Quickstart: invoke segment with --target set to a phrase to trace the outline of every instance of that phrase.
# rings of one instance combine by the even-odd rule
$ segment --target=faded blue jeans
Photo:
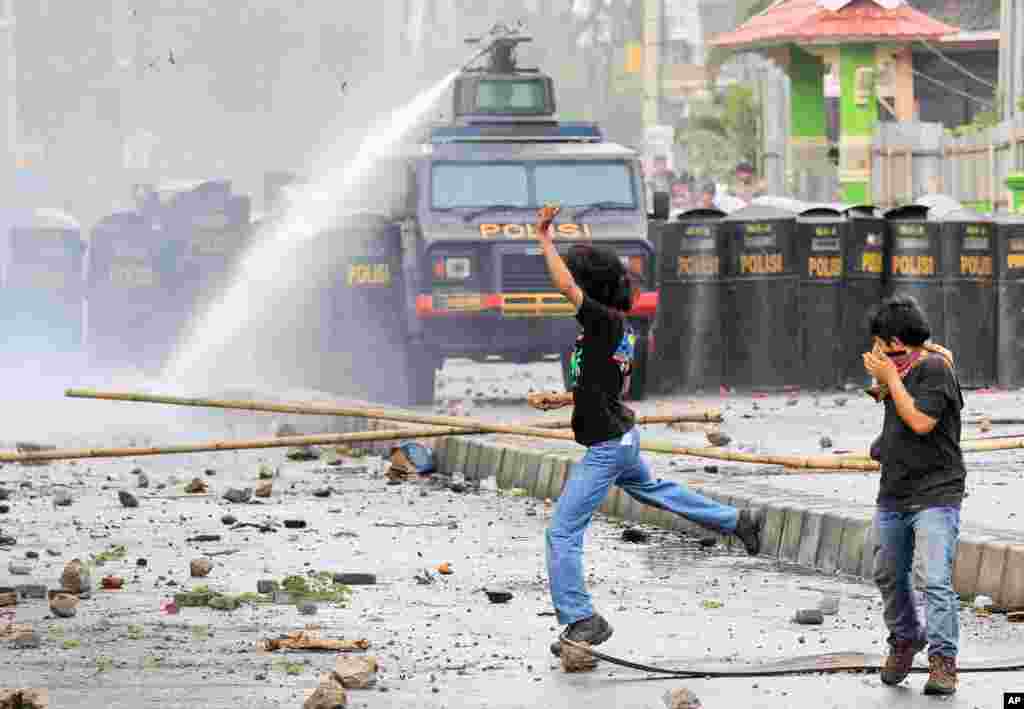
[[[670,511],[711,529],[729,534],[735,533],[738,510],[694,493],[676,482],[652,479],[648,465],[640,456],[638,431],[634,429],[621,438],[600,443],[589,447],[581,462],[573,467],[555,508],[550,528],[546,531],[546,555],[551,595],[559,624],[570,624],[594,615],[591,598],[585,587],[582,560],[583,537],[594,512],[602,503],[614,483],[641,503]]]
[[[875,520],[879,541],[875,561],[874,577],[882,596],[884,620],[889,631],[889,642],[896,640],[927,641],[929,654],[957,658],[959,642],[959,598],[953,589],[952,571],[959,540],[960,512],[958,507],[944,506],[927,508],[910,512],[899,512],[878,508]],[[915,593],[912,576],[920,576],[917,586],[923,586],[924,612],[919,609],[920,594]]]

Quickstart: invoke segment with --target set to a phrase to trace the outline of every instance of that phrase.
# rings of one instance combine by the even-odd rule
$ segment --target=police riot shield
[[[978,388],[993,385],[996,380],[996,298],[994,265],[995,243],[995,223],[969,210],[948,213],[942,221],[941,234],[943,253],[943,276],[942,285],[945,319],[945,341],[936,340],[953,351],[960,383],[965,387]]]
[[[89,314],[87,340],[91,363],[104,367],[130,367],[157,372],[166,362],[179,335],[188,303],[176,301],[178,256],[174,242],[162,239],[153,222],[134,212],[121,212],[104,217],[92,230],[88,260],[86,296]]]
[[[726,315],[723,325],[726,329],[727,347],[725,377],[729,385],[743,389],[758,388],[776,388],[796,383],[800,364],[799,349],[798,296],[799,276],[794,237],[796,220],[792,212],[764,206],[752,206],[734,212],[721,221],[728,235],[729,257],[726,273]]]
[[[995,260],[997,285],[997,378],[999,386],[1006,388],[1024,388],[1024,217],[1014,216],[1003,216],[996,219],[996,256]]]
[[[889,241],[886,247],[887,253],[888,276],[887,290],[888,294],[905,294],[915,297],[925,313],[931,328],[932,340],[941,345],[945,340],[945,304],[942,290],[943,256],[940,239],[940,221],[928,219],[928,207],[917,205],[908,205],[889,210],[885,215],[889,228]]]
[[[828,389],[842,385],[842,304],[846,271],[843,257],[845,243],[848,238],[848,222],[837,210],[821,207],[801,212],[796,221],[796,245],[799,262],[800,283],[799,294],[799,318],[801,365],[800,385],[815,389]]]
[[[871,349],[871,340],[867,322],[870,311],[881,302],[884,296],[885,247],[888,224],[877,208],[865,205],[848,208],[845,213],[848,220],[847,237],[844,243],[843,259],[845,272],[845,280],[842,304],[839,359],[841,379],[844,384],[863,386],[869,384],[871,378],[864,369],[862,354]]]
[[[50,360],[54,354],[65,359],[82,354],[83,306],[83,265],[86,246],[80,226],[71,216],[57,210],[37,209],[18,215],[3,238],[4,264],[2,283],[0,287],[0,329],[3,333],[2,353],[6,366],[32,360]]]
[[[653,362],[653,376],[649,377],[647,385],[660,394],[719,387],[723,383],[725,355],[724,314],[724,271],[727,261],[727,237],[720,224],[726,213],[711,209],[695,209],[684,213],[675,221],[666,223],[660,231],[658,262],[659,303],[652,334],[658,344]]]

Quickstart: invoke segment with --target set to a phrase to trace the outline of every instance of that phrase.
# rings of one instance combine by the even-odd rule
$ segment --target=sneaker
[[[956,693],[958,682],[956,659],[938,655],[931,655],[929,659],[930,674],[922,692],[926,695],[951,695]]]
[[[926,641],[922,639],[916,641],[898,639],[890,642],[890,651],[881,669],[881,679],[883,683],[892,686],[899,684],[906,678],[912,668],[915,655],[926,647]]]
[[[742,542],[748,554],[752,556],[757,556],[761,549],[762,534],[764,526],[764,513],[758,510],[744,509],[739,512],[735,534]]]
[[[593,646],[601,644],[608,640],[613,635],[613,630],[609,623],[601,616],[595,613],[592,617],[577,621],[569,626],[564,634],[567,639],[574,642],[583,642]],[[560,657],[561,647],[559,640],[550,645],[550,652],[556,657]]]

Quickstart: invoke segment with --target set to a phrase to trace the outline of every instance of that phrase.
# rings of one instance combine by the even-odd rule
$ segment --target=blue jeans
[[[960,511],[958,507],[943,506],[905,512],[878,509],[875,520],[879,542],[876,552],[874,577],[882,595],[884,620],[889,631],[889,644],[896,640],[927,641],[929,654],[956,658],[958,653],[960,601],[952,586],[952,570],[959,541]],[[923,585],[924,613],[918,608],[912,575],[921,578],[917,585]]]
[[[602,504],[612,484],[616,484],[641,503],[670,511],[711,529],[730,534],[736,530],[738,510],[696,494],[676,482],[652,479],[648,465],[640,456],[638,431],[634,429],[621,438],[600,443],[589,447],[581,462],[573,467],[555,509],[550,527],[546,533],[546,553],[550,590],[559,624],[570,624],[594,615],[590,595],[585,588],[582,561],[583,536],[595,510]]]

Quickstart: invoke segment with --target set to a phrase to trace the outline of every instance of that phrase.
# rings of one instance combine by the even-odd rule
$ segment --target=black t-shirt
[[[622,404],[621,397],[625,380],[631,371],[635,345],[635,335],[622,314],[606,307],[585,295],[576,316],[583,329],[570,360],[569,373],[570,387],[574,394],[572,425],[576,441],[587,446],[621,437],[633,429],[635,418],[633,412]]]
[[[938,422],[933,430],[925,435],[917,435],[900,419],[891,396],[885,400],[885,416],[880,444],[881,470],[881,483],[877,502],[880,507],[900,511],[933,506],[958,506],[964,497],[966,475],[960,443],[963,397],[954,371],[939,354],[927,354],[925,360],[906,375],[903,382],[917,409]]]

